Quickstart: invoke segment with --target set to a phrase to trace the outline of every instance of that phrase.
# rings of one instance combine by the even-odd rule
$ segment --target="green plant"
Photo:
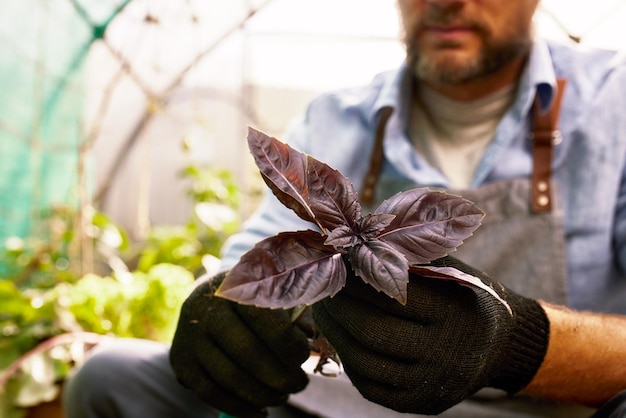
[[[190,166],[182,173],[192,181],[189,196],[194,200],[194,211],[186,224],[154,228],[146,241],[132,243],[125,232],[104,215],[88,207],[77,210],[66,207],[51,208],[37,233],[24,239],[11,237],[0,250],[0,388],[0,418],[19,418],[27,412],[24,408],[53,398],[58,395],[59,385],[73,367],[81,363],[86,352],[104,339],[115,337],[131,337],[167,341],[171,339],[177,319],[179,307],[203,266],[216,257],[224,241],[240,224],[236,210],[238,191],[230,174],[224,171]]]
[[[194,165],[189,165],[179,174],[190,181],[191,185],[188,191],[188,196],[195,202],[194,209],[187,223],[183,225],[163,225],[154,227],[145,241],[138,244],[132,251],[139,254],[137,264],[137,269],[145,272],[152,266],[159,263],[172,263],[184,267],[197,275],[207,263],[206,258],[217,257],[225,239],[239,228],[240,220],[237,211],[239,204],[239,196],[238,189],[231,173],[227,170],[202,167]]]
[[[18,417],[24,412],[21,408],[49,400],[58,393],[56,384],[64,378],[74,365],[81,362],[86,350],[109,336],[145,338],[167,342],[173,334],[179,306],[194,281],[193,275],[184,268],[170,264],[159,264],[152,267],[147,273],[133,272],[123,278],[88,274],[73,283],[61,282],[48,289],[19,289],[10,281],[0,281],[0,304],[4,307],[0,322],[3,336],[0,345],[0,403],[5,409],[0,417]]]

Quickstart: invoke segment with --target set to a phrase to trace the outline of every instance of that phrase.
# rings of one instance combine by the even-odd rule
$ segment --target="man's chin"
[[[458,84],[466,82],[480,75],[481,74],[480,61],[475,57],[465,53],[455,52],[450,51],[440,55],[435,58],[423,57],[415,62],[414,67],[415,72],[418,79],[437,84]]]

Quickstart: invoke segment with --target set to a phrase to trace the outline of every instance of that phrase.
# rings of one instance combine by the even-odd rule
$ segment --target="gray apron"
[[[486,273],[512,290],[527,297],[544,300],[556,304],[567,304],[567,284],[563,214],[560,201],[553,201],[551,212],[535,213],[529,208],[530,190],[530,182],[526,179],[515,179],[489,184],[472,190],[452,191],[447,192],[459,195],[473,202],[486,213],[481,226],[451,255]],[[391,185],[381,178],[381,186],[389,190]]]
[[[483,223],[452,255],[488,274],[519,294],[557,304],[567,304],[567,274],[562,206],[551,180],[552,147],[559,136],[556,128],[560,106],[560,99],[564,84],[559,81],[559,90],[552,107],[544,113],[539,112],[539,102],[535,101],[531,139],[533,143],[533,170],[530,179],[522,178],[489,184],[475,189],[450,192],[471,200],[486,213]],[[532,417],[568,418],[587,417],[593,413],[592,409],[576,405],[559,405],[532,399],[522,393],[509,398],[503,391],[486,388],[467,400],[444,412],[441,417],[509,418]],[[383,140],[386,123],[391,114],[391,108],[385,108],[381,112],[368,173],[364,177],[360,197],[364,210],[375,209],[382,200],[400,191],[419,186],[411,182],[388,178],[382,173],[383,157]],[[358,402],[353,394],[336,382],[331,396],[327,391],[316,401],[322,403],[324,416],[342,418],[353,417],[374,418],[413,417],[417,415],[399,414],[371,403],[361,398]]]

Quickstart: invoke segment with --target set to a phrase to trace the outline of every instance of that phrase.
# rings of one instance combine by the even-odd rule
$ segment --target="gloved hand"
[[[308,357],[309,351],[306,334],[292,323],[289,312],[284,310],[271,310],[241,305],[213,295],[226,274],[222,273],[199,285],[184,302],[170,352],[170,361],[179,382],[194,392],[198,397],[219,410],[241,418],[266,416],[265,407],[285,403],[290,393],[301,391],[308,383],[308,379],[300,366]]]
[[[313,305],[313,316],[322,333],[336,350],[349,378],[364,397],[379,404],[399,411],[423,414],[437,414],[453,406],[484,387],[495,387],[511,393],[519,391],[529,383],[542,363],[547,347],[549,335],[549,323],[543,308],[535,301],[515,294],[474,269],[451,257],[444,257],[431,264],[439,266],[451,266],[479,278],[496,290],[509,304],[513,312],[513,317],[500,302],[483,290],[464,286],[455,282],[410,275],[407,304],[403,305],[372,288],[356,276],[349,277],[345,288],[333,297],[325,299]]]

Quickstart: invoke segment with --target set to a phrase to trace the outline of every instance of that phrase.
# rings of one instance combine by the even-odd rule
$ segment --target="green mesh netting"
[[[36,231],[38,221],[48,209],[58,204],[71,205],[77,203],[78,165],[82,134],[83,107],[82,68],[91,44],[103,34],[107,24],[128,1],[84,0],[21,0],[1,2],[0,8],[0,245],[10,236],[24,237]]]

